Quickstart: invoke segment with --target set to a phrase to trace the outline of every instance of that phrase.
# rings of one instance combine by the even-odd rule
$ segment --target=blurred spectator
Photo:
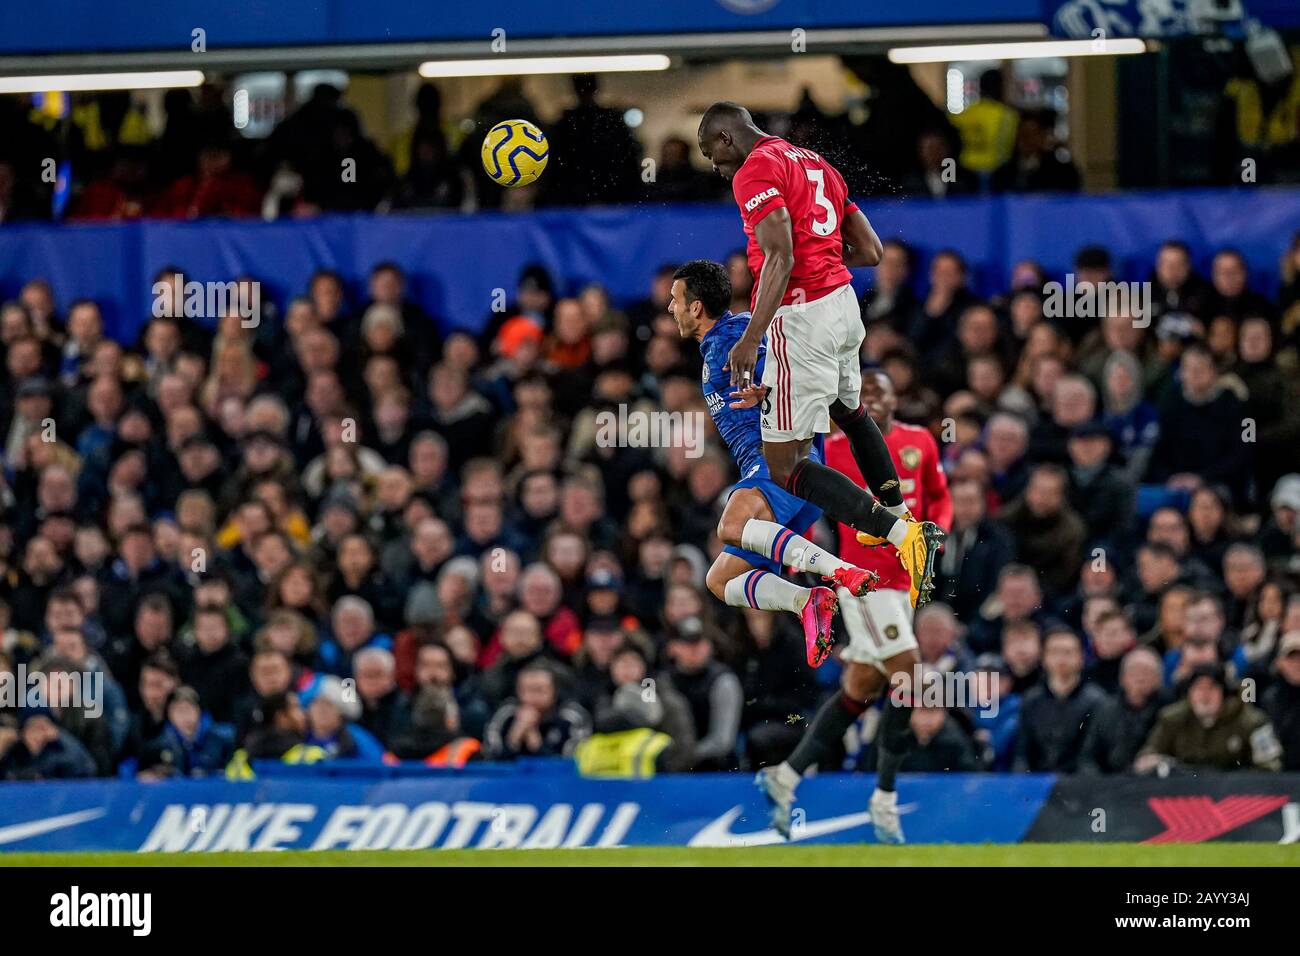
[[[410,704],[396,682],[396,666],[392,653],[385,648],[372,647],[357,653],[354,663],[356,696],[361,705],[361,715],[358,719],[358,724],[381,742],[391,741],[405,733],[411,720]]]
[[[216,724],[210,715],[202,710],[198,693],[193,688],[179,687],[170,694],[166,709],[167,719],[164,731],[141,753],[139,777],[143,779],[162,779],[170,776],[203,777],[222,773],[233,755],[234,747],[228,727]]]
[[[1003,568],[1011,561],[1014,554],[1014,540],[1002,525],[989,519],[986,512],[986,499],[982,485],[977,480],[956,480],[951,486],[953,505],[953,525],[937,564],[938,572],[936,587],[936,598],[950,605],[960,619],[970,620],[980,606],[994,591]]]
[[[576,105],[567,109],[549,133],[551,156],[544,187],[547,201],[554,204],[621,203],[640,197],[644,188],[641,176],[642,149],[625,120],[625,109],[602,106],[598,103],[599,79],[595,74],[580,74],[572,78]]]
[[[1010,160],[1018,139],[1017,132],[1021,117],[1004,100],[1004,86],[1002,72],[990,68],[979,76],[979,98],[952,118],[960,133],[963,146],[960,157],[962,166],[983,177],[988,177]]]
[[[1034,467],[1023,496],[1006,507],[999,516],[1000,521],[1017,541],[1018,558],[1033,567],[1043,569],[1040,576],[1045,590],[1054,597],[1062,596],[1073,584],[1083,557],[1083,547],[1087,538],[1087,529],[1078,514],[1070,507],[1067,496],[1068,478],[1064,468],[1051,464]]]
[[[84,778],[94,776],[96,769],[92,757],[72,735],[59,727],[48,710],[34,707],[21,713],[17,730],[0,725],[0,780],[31,780]]]
[[[945,132],[941,131],[926,131],[917,142],[916,168],[902,182],[902,189],[908,193],[937,198],[976,192],[979,187],[978,176],[958,163]]]
[[[1110,774],[1130,771],[1139,751],[1148,738],[1160,711],[1169,701],[1162,684],[1162,669],[1158,656],[1147,648],[1135,648],[1123,656],[1119,674],[1119,692],[1103,703],[1089,724],[1080,757],[1079,768],[1080,772]]]
[[[742,613],[751,645],[744,649],[744,666],[740,673],[744,705],[742,723],[749,766],[776,766],[788,757],[802,736],[806,726],[804,719],[814,711],[817,702],[814,676],[806,661],[806,653],[799,635],[791,631],[783,618],[746,608]]]
[[[203,710],[219,722],[230,722],[234,716],[236,699],[243,694],[247,681],[248,659],[230,639],[229,622],[223,608],[201,608],[196,612],[194,622],[194,646],[181,656],[181,674],[186,683],[198,694]]]
[[[406,132],[394,151],[395,172],[400,177],[395,204],[398,208],[460,207],[464,197],[464,181],[444,129],[441,93],[435,85],[423,82],[417,91],[415,99],[417,118],[413,127]]]
[[[1190,313],[1194,315],[1203,314],[1209,295],[1205,282],[1196,272],[1193,266],[1190,248],[1184,242],[1177,240],[1166,240],[1158,249],[1151,279],[1156,318],[1168,313]]]
[[[929,276],[929,291],[914,313],[908,332],[912,343],[924,359],[935,360],[952,343],[954,330],[962,313],[977,301],[969,289],[967,265],[962,256],[954,250],[945,249],[937,252],[931,261]]]
[[[489,759],[507,760],[522,756],[568,756],[580,741],[591,732],[591,717],[581,706],[561,697],[556,672],[543,664],[531,664],[518,672],[514,696],[498,709],[487,726],[484,742]]]
[[[669,136],[661,143],[659,157],[654,177],[648,185],[648,194],[653,200],[665,202],[700,201],[718,198],[725,193],[725,182],[703,170],[695,168],[691,161],[693,146],[684,139],[676,136]]]
[[[599,734],[617,733],[640,728],[650,729],[663,734],[668,739],[655,758],[656,768],[666,772],[683,772],[691,769],[694,759],[695,736],[690,709],[686,699],[669,687],[648,677],[648,662],[643,652],[635,645],[626,645],[614,653],[610,668],[612,689],[597,703],[593,730]]]
[[[1025,693],[1021,707],[1021,722],[1014,768],[1018,771],[1043,772],[1074,772],[1078,768],[1089,726],[1107,700],[1106,695],[1094,685],[1083,681],[1084,654],[1081,639],[1069,629],[1058,628],[1048,631],[1043,642],[1044,681]]]
[[[1278,645],[1275,665],[1277,678],[1261,697],[1260,706],[1275,728],[1282,750],[1281,769],[1288,771],[1300,770],[1300,632],[1292,631],[1283,636]]]
[[[391,749],[394,755],[401,759],[422,759],[427,765],[460,767],[473,760],[482,758],[481,741],[462,733],[459,709],[453,694],[443,686],[427,685],[419,691],[412,702],[410,723],[404,731],[392,738]]]
[[[917,304],[916,296],[910,285],[915,264],[915,252],[902,240],[893,239],[884,241],[881,261],[873,271],[872,284],[863,297],[861,308],[863,320],[868,326],[874,322],[883,321],[900,334],[904,333]],[[743,310],[748,308],[747,301]]]
[[[977,699],[971,715],[974,728],[972,735],[980,752],[982,768],[1000,772],[1010,771],[1014,759],[1019,730],[1022,694],[1014,689],[1015,679],[1010,667],[1000,655],[991,653],[980,656],[970,669],[975,680]]]
[[[354,686],[347,685],[340,679],[332,675],[325,675],[312,689],[306,716],[306,746],[322,749],[328,758],[342,758],[378,762],[383,756],[383,744],[357,722],[362,717],[362,709]]]
[[[1134,494],[1132,486],[1110,463],[1113,445],[1110,431],[1100,422],[1090,421],[1076,426],[1071,430],[1067,444],[1070,482],[1069,502],[1072,508],[1081,518],[1087,531],[1087,541],[1122,546],[1128,539],[1133,512]]]
[[[715,659],[713,642],[698,619],[688,617],[669,630],[665,651],[671,664],[662,676],[671,689],[683,695],[689,704],[696,740],[694,765],[696,770],[731,770],[737,767],[737,740],[742,716],[743,690],[735,674]]]
[[[979,769],[979,761],[974,743],[942,707],[916,706],[912,708],[910,732],[914,740],[903,759],[900,769],[908,773],[971,772]]]
[[[964,672],[971,670],[974,662],[962,641],[962,626],[952,608],[941,602],[936,601],[923,606],[915,614],[914,627],[922,662],[929,668],[941,673]]]
[[[1120,690],[1122,662],[1127,659],[1128,654],[1136,645],[1136,637],[1132,624],[1120,610],[1102,612],[1093,628],[1091,652],[1093,660],[1085,669],[1085,679],[1108,694],[1114,695]]]
[[[251,176],[233,167],[233,156],[229,145],[223,142],[214,142],[200,149],[193,172],[176,179],[154,205],[151,213],[159,218],[188,219],[215,217],[244,217],[257,215],[260,211],[262,197]]]
[[[1216,664],[1204,664],[1193,668],[1187,679],[1184,699],[1163,709],[1135,764],[1138,772],[1178,769],[1194,770],[1198,768],[1224,770],[1242,769],[1278,770],[1282,763],[1282,750],[1272,725],[1264,712],[1243,700],[1228,683],[1222,668]]]
[[[1244,405],[1232,392],[1221,385],[1213,356],[1205,345],[1193,344],[1184,349],[1179,367],[1181,387],[1160,409],[1160,432],[1147,473],[1148,480],[1185,484],[1189,474],[1208,482],[1221,483],[1233,490],[1235,495],[1244,495],[1249,461],[1249,446],[1243,438]]]
[[[996,590],[980,605],[976,617],[968,623],[969,631],[967,643],[975,653],[998,651],[1007,625],[1026,622],[1037,623],[1043,618],[1043,594],[1036,573],[1032,567],[1017,563],[1004,566],[997,579]]]
[[[1017,131],[1014,155],[994,172],[989,183],[994,191],[1058,192],[1079,190],[1080,185],[1079,172],[1062,147],[1057,144],[1052,129],[1055,117],[1051,114],[1031,112],[1021,116]]]

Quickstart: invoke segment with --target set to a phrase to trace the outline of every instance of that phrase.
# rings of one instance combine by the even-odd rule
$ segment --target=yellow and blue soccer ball
[[[481,149],[482,163],[489,177],[502,186],[513,188],[530,184],[538,179],[546,167],[549,156],[549,147],[546,137],[537,126],[523,119],[513,119],[500,122],[491,128],[485,137]]]

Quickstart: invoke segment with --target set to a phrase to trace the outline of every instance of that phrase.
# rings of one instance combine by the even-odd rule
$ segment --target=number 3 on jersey
[[[816,235],[824,237],[832,235],[838,226],[838,218],[836,210],[825,195],[824,170],[804,168],[808,179],[815,184],[815,204],[825,209],[827,216],[825,220],[819,221],[814,215],[811,228]]]

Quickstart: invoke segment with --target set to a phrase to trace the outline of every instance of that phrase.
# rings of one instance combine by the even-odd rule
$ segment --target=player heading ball
[[[833,519],[854,528],[863,544],[894,543],[910,578],[909,598],[914,607],[927,602],[932,591],[935,556],[944,536],[935,523],[914,521],[903,502],[898,477],[883,437],[860,404],[860,347],[865,334],[849,268],[878,264],[883,246],[864,214],[848,197],[843,176],[819,154],[765,133],[755,125],[749,111],[736,103],[718,102],[705,111],[698,130],[699,148],[720,175],[731,181],[746,233],[748,262],[755,279],[749,323],[730,352],[726,366],[740,401],[762,406],[763,454],[775,482],[820,508]],[[831,419],[845,432],[862,475],[880,502],[843,475],[808,456],[814,436],[828,432]],[[771,360],[764,365],[760,382],[754,379],[759,348],[766,336]]]

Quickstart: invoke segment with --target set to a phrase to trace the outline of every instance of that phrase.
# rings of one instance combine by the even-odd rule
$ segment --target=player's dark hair
[[[707,315],[711,318],[716,318],[722,315],[730,305],[731,297],[731,286],[726,268],[720,264],[709,260],[697,259],[684,264],[675,271],[673,279],[683,281],[688,301],[700,301]]]
[[[721,101],[713,103],[704,113],[698,128],[702,132],[721,123],[742,124],[753,124],[752,116],[746,108],[737,103],[729,101]]]

